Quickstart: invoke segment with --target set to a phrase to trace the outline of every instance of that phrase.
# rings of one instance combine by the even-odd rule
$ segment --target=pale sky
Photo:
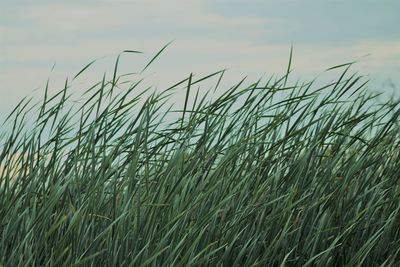
[[[114,0],[56,1],[0,0],[0,114],[8,113],[23,96],[31,94],[34,89],[43,87],[48,77],[52,78],[54,90],[61,89],[64,78],[72,76],[93,59],[99,59],[94,68],[83,76],[87,81],[101,79],[104,71],[112,72],[114,62],[117,55],[125,49],[144,51],[144,54],[124,56],[121,60],[121,72],[139,71],[150,58],[169,41],[174,41],[148,71],[146,80],[158,87],[165,88],[193,73],[199,77],[229,67],[225,82],[232,84],[247,75],[254,80],[263,75],[283,74],[286,70],[291,44],[294,48],[293,64],[294,74],[305,79],[311,79],[331,66],[355,60],[359,61],[352,70],[368,76],[372,81],[371,86],[379,90],[391,90],[390,81],[400,88],[400,0],[374,1],[370,0],[334,1],[308,0],[298,1],[278,0],[274,1],[266,0],[169,0]],[[50,74],[51,67],[56,63],[54,71]]]

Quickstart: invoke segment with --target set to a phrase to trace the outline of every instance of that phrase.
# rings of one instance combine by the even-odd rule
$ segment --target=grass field
[[[336,80],[323,86],[310,82],[290,83],[289,71],[281,77],[255,81],[249,84],[244,80],[229,88],[219,88],[224,70],[196,80],[192,75],[171,87],[160,90],[143,87],[141,80],[118,74],[118,59],[113,74],[106,75],[75,100],[70,84],[77,79],[84,79],[87,67],[66,82],[64,88],[52,96],[47,87],[39,103],[27,98],[19,103],[2,126],[0,157],[0,265],[9,266],[328,266],[400,266],[400,168],[399,105],[392,98],[381,104],[366,88],[366,79],[351,73],[349,64],[333,67],[330,71],[341,71]],[[208,79],[216,79],[215,89],[197,88]],[[183,89],[185,99],[180,106],[170,104]]]

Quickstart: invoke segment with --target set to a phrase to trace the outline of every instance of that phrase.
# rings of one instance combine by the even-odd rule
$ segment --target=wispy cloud
[[[224,68],[230,68],[231,81],[248,74],[252,77],[258,77],[263,74],[281,73],[285,70],[291,43],[295,47],[294,68],[297,73],[310,77],[333,65],[361,58],[360,70],[385,78],[399,75],[400,35],[394,35],[399,18],[394,15],[396,3],[392,1],[377,4],[368,0],[358,9],[354,8],[355,2],[341,1],[318,2],[309,0],[299,3],[292,1],[269,1],[209,0],[165,1],[147,0],[107,0],[87,1],[38,1],[34,3],[25,0],[22,4],[6,0],[2,13],[6,12],[0,20],[0,99],[18,98],[44,82],[53,63],[57,62],[57,70],[68,74],[74,73],[90,60],[108,55],[108,62],[112,62],[117,54],[125,49],[141,50],[147,53],[125,61],[127,70],[141,65],[167,42],[174,39],[174,43],[150,70],[161,73],[156,77],[152,76],[156,85],[175,80],[191,72],[204,74]],[[9,88],[14,88],[12,97]]]

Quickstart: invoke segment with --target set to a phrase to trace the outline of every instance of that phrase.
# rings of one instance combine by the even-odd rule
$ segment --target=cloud
[[[264,36],[262,40],[266,42],[288,42],[314,44],[346,43],[357,42],[364,40],[399,40],[400,37],[397,25],[400,23],[400,18],[398,12],[400,9],[400,2],[396,0],[388,0],[383,2],[370,0],[361,0],[346,1],[342,0],[332,1],[320,1],[314,0],[294,1],[290,0],[274,1],[252,0],[245,1],[239,0],[215,0],[209,2],[213,10],[226,16],[236,17],[247,16],[269,18],[276,22],[274,26],[279,28],[279,31],[275,31],[272,35]]]
[[[81,3],[74,2],[62,3],[54,3],[21,7],[15,18],[24,23],[0,27],[0,33],[4,37],[1,47],[3,54],[0,60],[4,62],[10,62],[76,60],[83,57],[103,56],[110,53],[114,53],[131,45],[154,48],[173,39],[199,41],[203,39],[229,40],[233,42],[244,39],[250,40],[266,32],[262,29],[267,20],[260,18],[232,18],[209,12],[202,1],[191,0],[183,2],[179,1],[169,1],[167,5],[160,5],[158,1],[101,1],[94,4],[89,2]]]
[[[294,43],[294,71],[307,79],[333,65],[361,58],[360,68],[367,73],[374,72],[382,76],[393,76],[392,70],[399,70],[400,38],[376,38],[380,36],[392,36],[391,30],[376,36],[376,30],[393,20],[391,11],[387,17],[383,16],[385,4],[377,10],[377,15],[367,17],[371,12],[365,11],[366,5],[360,12],[350,8],[339,10],[348,2],[342,1],[335,7],[311,1],[296,5],[294,1],[286,1],[281,5],[271,1],[234,1],[229,6],[221,0],[215,1],[188,0],[184,1],[172,0],[167,3],[154,0],[107,0],[87,1],[39,1],[34,4],[27,2],[23,5],[14,5],[12,15],[0,27],[0,99],[9,99],[24,95],[29,90],[43,84],[49,75],[49,71],[53,63],[57,63],[56,76],[63,80],[66,75],[72,75],[92,59],[106,56],[93,76],[113,67],[116,55],[124,49],[142,50],[145,55],[126,56],[121,61],[121,70],[136,71],[153,56],[156,51],[169,41],[175,39],[173,43],[149,70],[159,73],[150,77],[156,86],[174,82],[191,72],[201,75],[225,68],[230,69],[227,75],[228,81],[233,82],[246,75],[256,79],[261,75],[281,74],[285,71],[291,43]],[[364,25],[362,34],[355,34],[345,43],[341,31],[348,21],[355,21],[363,17],[359,23],[373,24],[370,34]],[[345,16],[343,22],[334,15],[324,15],[330,6],[336,15]],[[313,3],[317,5],[314,13],[307,10]],[[351,23],[345,31],[351,35]],[[319,40],[330,35],[329,42]],[[364,58],[367,53],[372,55]]]

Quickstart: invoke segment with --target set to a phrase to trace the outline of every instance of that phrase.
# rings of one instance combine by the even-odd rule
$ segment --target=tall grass
[[[73,101],[68,79],[65,88],[52,96],[47,88],[42,99],[38,104],[24,98],[3,124],[5,134],[1,136],[0,166],[0,262],[5,266],[324,266],[400,266],[400,237],[399,106],[397,101],[378,102],[376,96],[368,92],[363,78],[349,74],[350,63],[332,68],[343,72],[335,81],[320,87],[313,83],[290,83],[289,71],[283,77],[246,84],[245,79],[230,88],[217,88],[225,72],[221,71],[196,80],[193,75],[162,91],[144,87],[140,79],[131,81],[118,74],[118,59],[111,79],[106,76],[85,91],[79,101]],[[221,94],[212,101],[213,88],[205,94],[197,86],[208,79],[216,79],[216,91]],[[185,91],[185,100],[182,106],[168,105],[181,90]],[[81,79],[90,63],[71,80]]]

